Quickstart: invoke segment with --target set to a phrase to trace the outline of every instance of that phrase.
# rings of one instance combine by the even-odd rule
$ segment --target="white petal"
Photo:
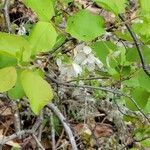
[[[92,49],[88,46],[86,46],[83,48],[83,52],[87,55],[91,53],[92,51]]]
[[[72,65],[76,76],[77,75],[78,75],[82,73],[82,69],[78,64],[74,63]]]

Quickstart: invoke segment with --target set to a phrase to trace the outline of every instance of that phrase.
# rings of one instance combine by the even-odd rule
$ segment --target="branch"
[[[25,134],[33,134],[34,131],[32,130],[22,130],[22,131],[15,133],[9,136],[2,139],[0,139],[0,145],[3,145],[7,143],[7,142],[19,137]]]
[[[4,9],[4,15],[5,21],[7,28],[8,32],[11,33],[12,32],[10,20],[9,13],[9,8],[10,0],[5,0],[4,6],[3,11]]]
[[[85,85],[78,85],[70,83],[64,83],[60,82],[53,78],[49,75],[47,74],[46,76],[48,77],[46,78],[52,81],[58,85],[69,86],[73,87],[77,87],[87,89],[101,90],[102,91],[112,93],[117,95],[126,97],[130,99],[136,107],[141,114],[146,118],[149,123],[150,123],[150,120],[143,111],[138,105],[137,103],[133,98],[126,94],[122,93],[122,92],[107,88],[101,87],[97,87]]]
[[[139,55],[142,65],[142,67],[145,73],[150,77],[150,70],[145,61],[144,55],[142,49],[140,45],[140,43],[135,33],[131,30],[130,26],[126,23],[125,24],[125,25],[133,40],[138,51]],[[125,22],[124,18],[122,14],[120,14],[118,15],[120,19],[124,22]]]
[[[53,111],[54,114],[58,117],[62,124],[69,138],[70,144],[71,142],[72,148],[74,150],[78,150],[74,137],[72,132],[69,126],[66,122],[66,119],[62,114],[58,108],[52,103],[48,104],[47,107],[52,111]]]

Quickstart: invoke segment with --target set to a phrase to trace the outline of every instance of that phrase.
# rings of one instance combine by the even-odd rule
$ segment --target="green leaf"
[[[148,0],[139,0],[140,5],[141,9],[141,13],[145,15],[150,15],[150,11],[149,7],[150,5],[150,1]]]
[[[29,43],[26,39],[22,37],[17,35],[11,34],[0,32],[0,50],[1,52],[5,52],[18,58],[17,55],[18,57],[18,53],[22,53],[21,58],[22,56],[22,61],[29,61],[30,55],[30,47]]]
[[[51,86],[39,75],[38,74],[28,70],[26,70],[22,72],[21,77],[21,81],[22,85],[27,97],[28,97],[32,111],[36,114],[38,114],[43,107],[50,102],[53,98],[53,92]]]
[[[148,92],[144,89],[140,87],[136,87],[136,88],[132,90],[131,95],[139,106],[143,109],[144,109],[148,101],[148,99],[150,95],[150,93]],[[126,103],[127,105],[130,109],[135,111],[138,110],[134,103],[129,99],[126,99]]]
[[[53,4],[52,0],[24,0],[24,4],[28,7],[29,7],[38,15],[39,19],[39,20],[44,21],[50,21],[50,19],[54,16],[55,12],[54,11]]]
[[[104,22],[103,18],[97,15],[95,15],[86,10],[81,10],[76,14],[70,17],[67,22],[67,26],[66,31],[71,34],[71,35],[79,40],[88,41],[90,41],[103,34],[104,34],[105,31],[104,26]]]
[[[135,32],[141,36],[143,39],[144,37],[144,41],[149,41],[150,39],[150,32],[149,28],[150,24],[150,15],[148,18],[144,17],[143,17],[141,22],[136,23],[135,22],[132,26],[134,30],[134,32]]]
[[[111,51],[115,51],[117,48],[117,46],[111,42],[109,41],[101,41],[97,42],[93,44],[91,45],[93,46],[91,46],[94,51],[96,55],[100,60],[101,61],[105,64],[106,64],[106,59],[108,55]]]
[[[17,75],[15,67],[6,67],[2,69],[0,69],[0,92],[5,92],[11,89],[15,84],[17,79]]]
[[[37,23],[31,32],[29,36],[29,42],[31,43],[32,49],[32,54],[34,55],[40,52],[46,52],[51,50],[55,43],[56,42],[57,34],[54,27],[50,24],[52,23],[45,22],[41,22],[41,21]]]
[[[111,11],[112,12],[116,15],[118,15],[120,13],[124,13],[125,11],[126,4],[127,0],[95,0],[96,3],[100,6],[107,10]]]
[[[15,100],[23,98],[25,95],[25,93],[22,86],[21,81],[21,76],[22,70],[18,70],[17,73],[17,81],[15,85],[15,87],[14,87],[8,91],[8,95],[11,99]]]
[[[149,97],[146,105],[144,109],[146,113],[149,113],[150,115],[150,97]]]
[[[14,56],[4,52],[0,52],[0,69],[6,67],[12,66],[16,66],[18,61],[17,60],[15,56],[14,58]]]
[[[140,86],[144,88],[145,89],[150,92],[150,79],[148,75],[142,70],[141,70],[138,75],[138,78]]]

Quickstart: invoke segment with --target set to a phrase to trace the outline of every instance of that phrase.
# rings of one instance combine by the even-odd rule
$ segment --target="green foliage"
[[[150,79],[146,74],[144,71],[140,71],[138,75],[138,78],[140,86],[150,92]]]
[[[108,55],[111,51],[113,51],[117,50],[117,46],[111,42],[109,41],[101,41],[97,42],[96,41],[93,45],[92,43],[92,48],[98,58],[105,64],[106,64],[106,59]]]
[[[118,15],[120,13],[124,13],[125,11],[126,4],[127,0],[108,0],[110,1],[106,0],[94,0],[97,4],[105,9],[110,11],[114,13],[116,15]]]
[[[50,21],[50,20],[54,15],[55,14],[54,11],[53,4],[52,0],[25,0],[23,1],[26,6],[30,8],[34,11],[35,11],[35,12],[38,16],[40,21]]]
[[[139,108],[145,109],[146,105],[148,101],[148,99],[150,95],[150,93],[143,89],[144,88],[138,87],[134,89],[133,89],[131,93],[131,95],[134,99],[138,105],[139,106],[141,107]],[[127,105],[130,109],[135,111],[136,109],[137,111],[137,108],[133,102],[129,99],[125,101],[127,102],[126,103]]]
[[[8,91],[8,96],[12,99],[14,100],[23,98],[25,95],[25,93],[21,83],[21,77],[20,79],[22,71],[23,70],[17,70],[17,81],[14,87]]]
[[[53,92],[51,86],[40,76],[38,74],[28,70],[26,70],[22,72],[21,77],[21,82],[26,95],[29,99],[30,104],[32,111],[36,114],[38,114],[41,109],[53,99]]]
[[[0,32],[0,52],[5,52],[16,57],[18,59],[24,61],[29,61],[31,50],[30,52],[30,47],[29,43],[26,39],[22,37],[17,35],[11,34]]]
[[[14,67],[8,67],[0,69],[0,92],[5,92],[11,89],[15,84],[17,79],[17,75],[16,70]]]
[[[71,34],[71,35],[79,40],[86,41],[90,41],[94,39],[99,36],[103,35],[105,31],[104,26],[104,22],[102,18],[103,17],[97,16],[99,15],[94,15],[88,11],[86,10],[80,10],[79,12],[69,18],[67,22],[67,26],[66,31]]]
[[[29,36],[28,39],[32,47],[32,54],[37,54],[37,53],[50,51],[51,49],[54,45],[56,41],[57,35],[57,34],[54,27],[51,24],[51,23],[39,21],[34,27]]]
[[[16,66],[18,62],[16,57],[14,57],[14,56],[9,54],[5,52],[1,52],[0,50],[0,69],[6,67],[12,66]]]

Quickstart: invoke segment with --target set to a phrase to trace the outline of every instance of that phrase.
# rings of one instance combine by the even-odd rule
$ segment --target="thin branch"
[[[38,146],[39,149],[41,150],[45,150],[45,149],[40,142],[35,134],[32,134],[32,136],[36,142]]]
[[[10,34],[12,32],[10,20],[9,13],[9,8],[10,0],[5,0],[4,6],[3,11],[4,9],[4,16],[7,29]]]
[[[20,116],[18,108],[17,103],[16,101],[12,101],[12,105],[13,117],[15,129],[16,132],[20,132],[21,130],[21,122],[20,124],[21,120],[20,122]],[[21,136],[20,135],[19,139],[23,138]]]
[[[49,75],[47,74],[46,76],[48,77],[46,78],[52,81],[58,85],[68,86],[75,87],[83,88],[86,89],[84,88],[88,89],[99,90],[106,92],[112,93],[117,95],[126,97],[130,99],[136,107],[141,114],[146,118],[149,123],[150,123],[150,120],[143,111],[138,105],[137,103],[133,98],[126,94],[122,93],[122,92],[107,88],[103,87],[97,87],[85,85],[80,85],[69,83],[64,83],[60,82],[53,78]]]
[[[55,150],[56,148],[55,134],[54,121],[53,117],[53,113],[52,112],[50,117],[51,125],[51,134],[52,146],[52,150]]]
[[[150,70],[145,61],[144,55],[140,45],[140,43],[135,33],[131,30],[130,26],[126,23],[125,24],[125,25],[133,40],[138,51],[141,62],[142,63],[142,67],[145,73],[150,77]],[[120,19],[124,22],[125,22],[124,18],[122,14],[120,14],[118,15]]]
[[[52,111],[53,111],[54,114],[58,117],[62,124],[69,138],[70,144],[71,142],[72,148],[74,150],[78,150],[74,137],[72,132],[69,126],[66,122],[66,119],[62,114],[58,108],[52,103],[48,104],[47,107]]]
[[[43,117],[43,111],[42,109],[39,116],[40,120],[40,125],[38,131],[38,140],[41,141],[42,137],[43,123],[42,125]]]
[[[26,134],[32,134],[35,132],[32,130],[22,130],[22,131],[15,133],[9,136],[2,139],[0,139],[0,145],[3,145],[7,143],[7,142],[19,137]]]

